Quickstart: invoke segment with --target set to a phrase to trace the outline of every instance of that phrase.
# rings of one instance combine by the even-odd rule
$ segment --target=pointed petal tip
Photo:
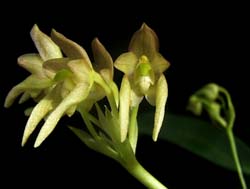
[[[100,42],[98,38],[99,37],[95,37],[92,41],[92,43],[100,43]]]
[[[36,140],[33,146],[35,148],[39,147],[43,141],[39,140]]]
[[[52,28],[51,31],[51,35],[55,33],[59,33],[55,30],[57,29]]]
[[[141,27],[142,30],[151,28],[144,22],[143,23]]]
[[[34,24],[31,30],[31,34],[32,33],[36,31],[40,29],[39,28],[37,24]]]
[[[21,147],[24,147],[27,141],[27,139],[25,139],[24,137],[22,138]]]
[[[158,133],[157,135],[153,134],[152,138],[154,142],[157,142],[158,137]]]
[[[4,108],[9,108],[11,105],[7,99],[6,97],[4,104]]]

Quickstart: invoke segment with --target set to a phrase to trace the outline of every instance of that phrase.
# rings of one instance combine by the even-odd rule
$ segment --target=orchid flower
[[[51,38],[39,30],[38,26],[36,24],[31,31],[31,36],[38,50],[39,54],[26,54],[18,58],[18,64],[31,72],[31,76],[13,88],[9,93],[5,102],[5,107],[11,106],[17,96],[24,93],[19,102],[23,102],[30,96],[34,98],[41,94],[43,95],[38,100],[38,104],[34,107],[28,120],[23,134],[22,145],[26,143],[29,137],[34,131],[41,120],[47,118],[39,133],[35,142],[34,147],[38,147],[48,136],[54,129],[61,117],[65,114],[72,116],[79,106],[83,107],[88,111],[96,101],[101,99],[105,96],[105,92],[99,84],[106,81],[112,83],[113,75],[112,63],[112,58],[101,43],[97,39],[93,40],[93,47],[94,57],[97,65],[103,63],[97,68],[100,74],[95,71],[85,50],[79,45],[52,29]],[[105,61],[101,62],[98,60],[99,56],[103,56]],[[63,58],[61,49],[66,56]]]
[[[115,62],[114,66],[125,74],[122,81],[120,94],[121,98],[126,100],[121,101],[120,108],[121,106],[120,116],[122,132],[122,141],[124,141],[126,137],[128,129],[129,111],[132,107],[137,107],[145,95],[146,99],[151,105],[156,106],[155,118],[154,119],[153,140],[156,141],[163,121],[165,110],[165,105],[167,100],[168,94],[168,88],[166,79],[163,73],[170,65],[168,61],[159,53],[159,43],[158,38],[155,32],[144,23],[139,30],[134,33],[130,42],[129,47],[129,52],[124,53],[119,56]]]
[[[44,120],[43,124],[34,143],[34,147],[40,146],[45,139],[52,133],[62,116],[66,115],[70,117],[76,112],[79,112],[86,126],[85,130],[69,127],[89,148],[106,155],[114,159],[122,165],[131,174],[149,188],[165,189],[167,188],[142,167],[135,157],[138,135],[137,113],[139,108],[139,105],[144,96],[150,104],[156,106],[153,135],[153,139],[156,140],[163,120],[168,93],[167,82],[163,73],[169,66],[168,61],[163,58],[158,51],[158,39],[154,31],[144,23],[141,28],[134,34],[130,43],[129,52],[121,55],[115,62],[115,67],[119,70],[125,72],[119,91],[116,84],[113,80],[114,74],[114,66],[113,61],[109,53],[97,38],[92,41],[93,65],[85,50],[78,44],[53,29],[50,36],[40,31],[36,24],[31,31],[31,36],[39,53],[21,55],[18,59],[18,64],[23,67],[31,73],[24,81],[12,88],[5,100],[5,107],[10,107],[18,96],[22,94],[19,103],[22,103],[31,97],[37,103],[29,114],[29,118],[26,124],[22,140],[23,147],[40,122]],[[104,98],[105,96],[108,102],[108,106],[100,107],[98,101]],[[95,105],[95,113],[98,115],[92,114],[91,108]]]

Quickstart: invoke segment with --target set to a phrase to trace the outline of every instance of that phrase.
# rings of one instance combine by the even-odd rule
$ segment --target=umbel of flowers
[[[21,95],[18,103],[22,103],[31,98],[35,101],[36,105],[30,108],[25,111],[29,117],[25,127],[22,142],[23,147],[40,122],[43,123],[35,142],[34,147],[40,146],[44,140],[48,137],[55,128],[62,116],[66,115],[70,117],[76,112],[79,112],[82,117],[86,127],[82,129],[70,126],[69,127],[87,146],[114,159],[124,166],[128,171],[145,185],[150,188],[166,188],[140,165],[135,158],[135,154],[138,136],[138,132],[137,115],[140,103],[144,97],[151,105],[155,106],[155,114],[152,138],[156,141],[160,131],[164,117],[168,93],[168,88],[166,79],[163,73],[170,65],[168,61],[159,53],[159,41],[155,32],[144,23],[139,30],[134,33],[129,44],[128,52],[122,54],[113,62],[111,55],[96,37],[92,42],[92,46],[93,60],[91,61],[84,48],[55,30],[52,30],[50,37],[40,30],[37,25],[34,25],[31,31],[31,36],[38,53],[24,54],[18,58],[18,64],[31,73],[29,76],[11,89],[6,98],[4,106],[9,107],[14,103],[15,99]],[[114,73],[114,67],[124,73],[120,87],[119,88],[113,79]],[[99,102],[102,98],[107,98],[108,105],[101,106]]]

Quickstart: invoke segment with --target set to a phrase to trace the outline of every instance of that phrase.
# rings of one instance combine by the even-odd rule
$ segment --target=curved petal
[[[42,79],[35,77],[37,76],[32,75],[28,77],[23,81],[11,89],[7,96],[5,100],[4,106],[7,108],[11,106],[16,98],[22,93],[28,90],[41,90],[49,87],[52,85],[52,81],[49,79]]]
[[[96,102],[104,98],[105,96],[105,92],[102,87],[98,84],[97,83],[93,83],[91,90],[90,89],[88,97],[84,100],[82,107],[83,106],[85,107],[83,108],[87,111],[89,111]]]
[[[147,101],[148,101],[150,105],[155,106],[156,104],[156,95],[157,85],[151,85],[145,96]]]
[[[54,42],[60,47],[67,57],[75,59],[84,59],[89,66],[92,67],[90,60],[85,50],[79,45],[73,41],[65,37],[65,36],[53,29],[51,33],[51,37]]]
[[[131,39],[129,46],[129,51],[133,52],[139,57],[143,55],[145,55],[149,57],[149,59],[151,59],[153,58],[155,53],[159,51],[159,41],[157,36],[155,32],[149,27],[144,23],[143,23],[140,29],[134,33]]]
[[[64,113],[72,107],[79,103],[86,98],[89,92],[90,88],[90,86],[83,84],[78,84],[69,94],[67,97],[62,100],[62,101],[56,108],[48,117],[45,123],[42,127],[39,133],[35,142],[34,147],[37,147],[49,136],[56,126],[61,117],[65,114]]]
[[[168,87],[166,79],[164,75],[162,74],[159,79],[157,83],[156,90],[156,109],[155,113],[154,122],[153,136],[152,136],[154,141],[156,141],[157,140],[164,117],[165,111],[165,106],[167,101],[168,93]]]
[[[170,64],[160,53],[156,53],[153,58],[151,62],[152,66],[153,69],[155,73],[160,75],[162,73],[169,68]]]
[[[29,92],[25,91],[20,98],[18,103],[21,104],[28,100],[30,97],[31,96]]]
[[[22,140],[22,146],[24,146],[28,139],[35,129],[41,120],[52,110],[56,103],[55,99],[59,99],[60,98],[58,93],[57,93],[55,89],[50,93],[36,105],[32,111],[32,112],[25,127],[25,128]]]
[[[131,89],[130,86],[129,81],[126,75],[125,75],[122,80],[120,92],[120,103],[119,112],[120,126],[120,130],[121,142],[123,142],[126,140],[128,131],[129,118],[130,102],[130,93]]]
[[[92,42],[92,49],[94,57],[95,65],[95,70],[101,74],[106,81],[114,80],[113,79],[113,62],[112,58],[108,52],[105,48],[96,37]]]
[[[44,73],[43,68],[42,70],[43,61],[40,56],[39,54],[25,54],[19,57],[18,58],[18,65],[19,65],[24,68],[31,73],[41,78],[45,78],[47,76]]]
[[[34,25],[30,33],[33,41],[34,41],[36,47],[39,52],[40,55],[43,60],[45,61],[49,59],[56,58],[61,58],[62,56],[61,50],[60,49],[51,39],[51,38],[42,32],[40,30],[37,25]]]
[[[128,75],[132,74],[134,71],[138,62],[138,59],[136,55],[132,52],[126,52],[128,53],[124,53],[119,56],[116,60],[114,64],[114,67],[119,70]]]
[[[48,60],[43,63],[43,67],[44,69],[55,73],[61,70],[62,69],[66,69],[70,67],[67,66],[68,62],[72,59],[66,58],[58,58],[56,59],[52,59]]]
[[[92,67],[90,67],[88,63],[83,59],[79,59],[75,60],[71,60],[68,64],[68,66],[73,73],[74,73],[74,77],[75,77],[77,81],[75,82],[81,82],[88,83],[92,82],[93,78],[91,76],[92,71]]]
[[[67,58],[60,58],[56,59],[52,59],[48,60],[43,63],[43,69],[48,78],[54,79],[54,78],[59,71],[64,70],[69,70],[68,63],[71,59]]]

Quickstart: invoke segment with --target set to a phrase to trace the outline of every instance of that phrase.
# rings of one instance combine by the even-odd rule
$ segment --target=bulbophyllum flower
[[[168,88],[166,79],[163,73],[171,64],[159,53],[159,41],[157,36],[155,32],[144,23],[139,30],[134,33],[130,42],[129,47],[129,52],[124,53],[119,56],[115,62],[114,66],[125,74],[122,81],[120,95],[121,103],[120,101],[121,140],[125,141],[128,129],[129,115],[129,111],[131,107],[138,106],[145,95],[148,102],[152,105],[156,107],[154,122],[153,136],[153,140],[156,141],[163,121],[165,110],[165,105],[167,100],[168,92]]]
[[[113,70],[110,65],[113,65],[112,59],[102,44],[97,39],[93,40],[93,47],[94,57],[97,65],[102,64],[96,72],[93,68],[90,60],[86,52],[81,46],[52,29],[51,38],[39,30],[39,28],[35,25],[31,31],[31,36],[38,50],[39,54],[26,54],[18,58],[18,64],[31,72],[31,76],[13,88],[6,97],[5,103],[5,107],[11,106],[15,99],[22,93],[21,102],[25,100],[30,96],[39,102],[33,109],[28,120],[23,134],[22,145],[26,143],[29,137],[36,128],[39,122],[45,118],[45,122],[38,135],[35,142],[34,147],[38,147],[49,135],[54,129],[61,117],[66,114],[70,117],[80,107],[89,110],[95,102],[103,98],[106,94],[104,89],[103,83],[108,82],[113,83]],[[62,56],[62,51],[67,56],[65,57]],[[100,56],[104,60],[100,61]]]
[[[53,84],[52,80],[46,75],[43,69],[43,62],[50,59],[59,58],[63,57],[60,48],[51,40],[52,39],[40,31],[37,25],[34,25],[30,33],[32,38],[39,53],[27,54],[22,55],[18,59],[18,64],[32,74],[26,78],[26,79],[11,89],[6,98],[4,106],[9,108],[13,104],[14,100],[21,94],[23,94],[18,103],[22,103],[31,97],[35,100],[42,95],[43,97],[45,94],[47,89],[51,87]]]

